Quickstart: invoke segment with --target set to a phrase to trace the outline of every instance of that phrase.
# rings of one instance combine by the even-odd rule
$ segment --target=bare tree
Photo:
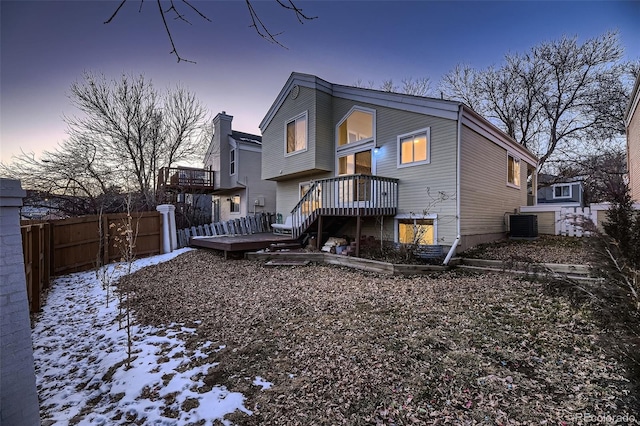
[[[524,54],[507,54],[503,65],[482,70],[474,70],[467,66],[458,66],[443,78],[441,89],[448,97],[462,101],[492,120],[517,141],[533,151],[540,157],[540,167],[564,150],[574,149],[592,151],[599,146],[614,143],[617,137],[624,133],[623,114],[630,92],[631,75],[638,67],[622,61],[622,50],[616,32],[609,32],[580,44],[577,39],[564,37],[560,40],[542,43]]]
[[[171,26],[169,20],[174,21],[179,21],[191,25],[189,14],[197,18],[210,22],[213,22],[202,11],[187,0],[165,0],[163,5],[163,1],[156,0],[157,10],[162,21],[168,38],[172,48],[170,53],[176,56],[178,62],[184,61],[185,62],[195,63],[194,61],[186,59],[180,56],[175,43]],[[254,29],[258,35],[271,43],[284,47],[277,38],[282,32],[274,33],[270,31],[256,10],[251,0],[244,0],[252,23],[248,26]],[[292,0],[275,0],[277,6],[293,14],[300,24],[316,18],[315,16],[310,16],[304,13],[302,9]],[[113,13],[104,23],[107,24],[113,21],[128,0],[122,0]],[[139,0],[139,6],[138,11],[142,12],[144,0]]]
[[[384,80],[377,89],[379,90],[387,92],[399,93],[416,96],[427,96],[431,93],[430,79],[427,77],[418,78],[414,80],[412,77],[402,78],[401,87],[395,84],[392,79]],[[375,82],[370,80],[366,82],[359,78],[353,85],[354,87],[370,89],[375,89]]]
[[[427,96],[430,91],[430,79],[427,77],[418,78],[414,80],[412,77],[402,79],[402,84],[401,93],[416,96]]]
[[[615,148],[602,150],[596,154],[585,156],[576,156],[565,162],[558,169],[558,174],[560,178],[576,178],[580,179],[583,185],[584,193],[584,200],[585,204],[604,202],[612,202],[621,198],[623,194],[627,191],[627,185],[625,184],[624,177],[627,172],[626,153],[624,149]]]
[[[206,110],[197,100],[194,94],[181,87],[160,94],[144,76],[132,77],[124,75],[117,81],[87,73],[84,78],[71,86],[70,98],[81,114],[64,118],[68,125],[69,138],[53,151],[45,151],[39,161],[33,154],[21,154],[11,165],[2,165],[2,173],[22,180],[25,187],[61,197],[73,198],[88,204],[85,213],[96,214],[102,207],[106,213],[114,210],[105,206],[106,201],[112,196],[126,192],[136,193],[138,197],[134,204],[137,209],[153,208],[156,204],[157,174],[158,168],[174,166],[178,162],[201,158],[206,148],[200,135],[208,116]]]

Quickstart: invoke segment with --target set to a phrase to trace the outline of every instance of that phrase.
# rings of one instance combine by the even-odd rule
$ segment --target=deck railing
[[[355,174],[317,180],[311,183],[310,187],[291,212],[292,220],[292,231],[293,237],[297,238],[316,220],[319,215],[338,216],[358,216],[391,215],[396,213],[398,202],[398,179],[367,175]]]
[[[160,187],[172,186],[189,187],[193,188],[202,187],[214,187],[214,171],[202,169],[183,167],[164,167],[159,170],[159,175],[158,179]]]

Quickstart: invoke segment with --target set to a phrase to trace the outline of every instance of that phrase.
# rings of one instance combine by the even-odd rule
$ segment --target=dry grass
[[[352,424],[539,424],[543,422],[577,424],[575,414],[612,415],[634,414],[635,400],[623,366],[599,345],[603,331],[584,313],[562,298],[546,294],[541,284],[498,274],[477,275],[453,273],[414,277],[389,277],[329,266],[267,268],[260,263],[246,260],[226,261],[213,252],[197,250],[168,262],[144,269],[124,279],[121,285],[130,285],[136,294],[133,304],[138,322],[154,325],[179,323],[197,326],[197,337],[186,346],[191,349],[208,340],[227,347],[195,362],[220,362],[202,378],[207,387],[221,384],[245,394],[252,417],[238,412],[229,418],[236,424]],[[256,375],[275,384],[265,391],[251,384]]]
[[[543,235],[534,240],[503,240],[496,242],[477,246],[461,254],[462,257],[521,262],[536,263],[584,264],[588,262],[589,257],[584,238]]]

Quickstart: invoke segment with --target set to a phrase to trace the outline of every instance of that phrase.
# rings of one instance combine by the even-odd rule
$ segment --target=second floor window
[[[236,166],[235,149],[231,149],[230,152],[230,166],[229,171],[230,169],[230,175],[234,175],[236,170]]]
[[[512,186],[520,188],[520,159],[515,157],[508,153],[508,176],[507,183]]]
[[[399,154],[398,163],[399,167],[412,165],[427,164],[430,162],[430,143],[429,139],[430,135],[430,128],[422,129],[412,133],[398,136],[398,150]]]
[[[569,184],[563,184],[559,185],[555,185],[554,188],[554,198],[571,198],[572,196],[571,185]]]
[[[288,121],[286,124],[286,154],[292,154],[298,152],[307,150],[307,116],[306,112]]]

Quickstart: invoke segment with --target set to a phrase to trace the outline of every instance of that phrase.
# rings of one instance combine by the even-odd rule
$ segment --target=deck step
[[[284,259],[280,260],[270,260],[264,264],[266,265],[264,266],[305,266],[307,265],[311,262],[307,260],[287,260]]]
[[[287,242],[285,243],[276,243],[270,244],[269,249],[270,251],[289,250],[302,248],[302,245],[298,242]]]

